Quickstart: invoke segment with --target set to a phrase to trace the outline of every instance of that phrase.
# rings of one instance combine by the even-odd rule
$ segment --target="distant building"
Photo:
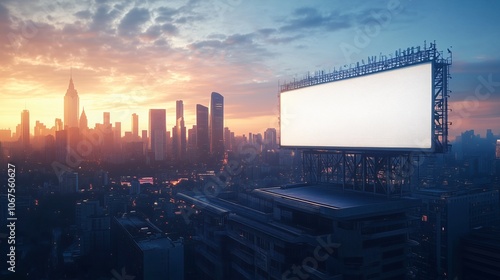
[[[72,172],[66,171],[61,175],[61,179],[62,179],[59,183],[59,192],[62,193],[74,193],[78,192],[79,188],[79,184],[78,173],[76,172]]]
[[[111,125],[110,116],[110,112],[103,112],[103,124],[106,125]]]
[[[448,279],[452,280],[459,276],[460,266],[460,251],[459,240],[469,234],[474,227],[490,225],[498,221],[499,217],[499,191],[479,189],[467,190],[427,189],[423,189],[414,193],[413,196],[422,200],[422,205],[417,210],[416,215],[420,220],[420,227],[415,233],[414,239],[421,244],[415,253],[419,256],[416,263],[418,279]]]
[[[226,150],[231,151],[236,147],[233,147],[235,141],[234,137],[234,133],[232,133],[228,127],[225,127],[224,130],[224,145]]]
[[[497,139],[496,142],[496,159],[500,159],[500,139]]]
[[[208,107],[198,104],[196,106],[196,145],[198,152],[198,156],[201,158],[206,158],[210,150],[209,133],[209,120]]]
[[[268,128],[264,133],[264,147],[266,150],[275,149],[278,147],[277,142],[277,133],[275,128]]]
[[[69,145],[68,132],[67,130],[60,130],[55,132],[55,155],[56,161],[61,162],[66,162],[66,158],[68,150]]]
[[[119,218],[112,218],[113,253],[116,267],[125,267],[127,275],[134,276],[136,280],[159,279],[184,279],[184,247],[182,241],[173,241],[169,238],[159,229],[147,220],[133,213],[128,213]]]
[[[64,126],[69,128],[74,127],[79,127],[79,98],[78,93],[74,86],[73,81],[71,76],[68,88],[64,98]]]
[[[7,142],[12,140],[11,137],[11,130],[9,129],[0,129],[0,142]]]
[[[185,159],[186,153],[186,129],[184,119],[183,100],[176,100],[176,124],[173,129],[172,133],[173,151],[174,158],[180,160]]]
[[[139,195],[141,192],[139,179],[135,178],[131,180],[131,182],[129,194],[132,195]]]
[[[188,129],[187,134],[187,156],[190,162],[192,162],[196,161],[196,150],[197,152],[196,145],[196,129],[197,131],[196,125],[193,125],[192,128]]]
[[[60,131],[64,129],[63,123],[61,119],[57,118],[55,120],[55,131]]]
[[[210,144],[210,153],[218,158],[222,158],[224,151],[224,97],[220,94],[216,92],[212,92],[210,102],[209,130]]]
[[[23,110],[21,114],[21,133],[20,138],[22,145],[23,149],[29,149],[30,145],[30,120],[29,111],[27,110]]]
[[[122,131],[121,130],[121,122],[115,122],[115,125],[113,129],[113,136],[115,144],[119,147],[121,146]]]
[[[166,109],[149,109],[149,148],[152,154],[152,160],[158,161],[162,161],[166,159],[167,149],[166,117]]]
[[[292,185],[280,187],[257,189],[250,193],[225,193],[217,197],[195,196],[179,193],[178,198],[188,203],[187,207],[195,206],[190,218],[196,226],[196,238],[200,241],[196,246],[195,263],[201,275],[200,279],[359,279],[405,279],[408,269],[407,256],[410,249],[408,235],[409,231],[407,213],[408,209],[418,205],[418,199],[402,198],[387,198],[351,192],[343,192],[332,185]]]
[[[87,130],[88,130],[88,120],[86,115],[85,112],[84,107],[82,110],[82,113],[80,117],[79,124],[80,131],[83,132]]]
[[[133,137],[138,138],[139,136],[139,116],[135,113],[133,113],[132,116],[132,133]]]

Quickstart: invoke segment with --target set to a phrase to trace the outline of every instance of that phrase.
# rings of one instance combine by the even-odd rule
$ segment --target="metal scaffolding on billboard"
[[[322,150],[304,150],[302,156],[303,161],[304,179],[310,183],[327,183],[339,186],[344,190],[356,191],[389,196],[401,196],[410,192],[410,179],[413,174],[414,166],[412,153],[391,153],[383,152],[379,153],[361,152],[332,151]]]
[[[366,65],[364,61],[342,67],[329,73],[322,71],[315,72],[312,76],[308,75],[302,79],[280,85],[280,93],[305,87],[347,79],[427,62],[431,62],[433,70],[432,85],[434,103],[433,110],[433,152],[407,151],[372,151],[368,150],[358,151],[351,151],[340,149],[309,149],[303,150],[303,164],[304,179],[311,183],[331,183],[342,186],[343,189],[392,196],[400,196],[410,191],[410,180],[413,170],[414,162],[417,156],[424,154],[430,155],[438,153],[446,153],[449,147],[448,138],[448,126],[452,123],[448,123],[448,99],[450,91],[448,87],[450,76],[449,69],[452,63],[451,51],[447,49],[448,57],[444,56],[442,51],[438,51],[434,42],[427,45],[396,50],[394,54],[368,57]]]

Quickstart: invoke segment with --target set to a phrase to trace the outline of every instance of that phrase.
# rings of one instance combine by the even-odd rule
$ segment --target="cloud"
[[[107,5],[99,5],[94,13],[92,17],[92,21],[90,24],[90,30],[103,32],[106,31],[107,33],[111,29],[115,30],[113,29],[115,28],[111,25],[113,22],[117,17],[119,15],[117,10],[113,9],[112,9]]]
[[[169,22],[173,21],[173,16],[177,14],[179,10],[168,7],[161,7],[157,9],[156,12],[158,15],[155,19],[156,22],[160,22],[161,23],[165,22]]]
[[[198,57],[212,60],[213,63],[227,62],[245,64],[243,63],[253,64],[257,62],[262,61],[267,57],[274,55],[274,54],[261,44],[255,40],[256,37],[254,33],[240,34],[236,33],[225,37],[215,35],[211,38],[222,38],[220,39],[212,39],[197,41],[188,45],[188,49],[193,52],[194,55]]]
[[[118,27],[118,31],[120,35],[130,36],[135,35],[139,33],[143,24],[144,24],[150,20],[150,14],[149,10],[142,8],[134,8],[129,11],[121,21]]]
[[[17,44],[18,38],[13,34],[10,26],[11,22],[9,10],[4,6],[0,4],[0,35],[3,39],[0,43],[0,64],[6,64],[13,60],[10,54]]]
[[[74,16],[80,19],[91,19],[92,15],[90,11],[88,10],[84,10],[77,12],[73,15],[76,15]]]
[[[304,32],[304,31],[317,29],[318,30],[335,31],[348,28],[352,26],[351,20],[349,16],[343,15],[337,12],[320,12],[318,9],[309,7],[302,7],[304,8],[299,8],[294,11],[291,18],[284,21],[284,25],[278,29],[282,32]]]
[[[453,100],[474,99],[500,99],[500,60],[496,60],[474,61],[475,62],[457,61],[453,62],[450,70],[452,79],[450,81],[450,87],[453,91],[451,95]]]

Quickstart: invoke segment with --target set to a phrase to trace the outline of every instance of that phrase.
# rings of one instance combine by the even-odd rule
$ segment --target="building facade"
[[[166,109],[149,109],[149,147],[152,156],[151,159],[157,161],[162,161],[166,159],[167,144],[166,123]]]
[[[216,92],[212,92],[210,102],[210,117],[209,121],[210,141],[210,153],[215,156],[219,158],[224,154],[224,97],[220,94]]]
[[[216,197],[194,196],[179,193],[179,198],[187,203],[189,208],[193,204],[197,212],[189,216],[195,224],[199,243],[196,247],[196,265],[203,279],[341,279],[345,280],[364,279],[405,279],[408,272],[407,256],[410,251],[409,232],[407,212],[409,208],[418,205],[418,200],[407,198],[390,199],[371,195],[340,191],[331,185],[294,185],[254,190],[252,193],[224,193]]]

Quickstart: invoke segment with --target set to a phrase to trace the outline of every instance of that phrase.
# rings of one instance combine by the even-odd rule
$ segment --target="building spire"
[[[83,130],[84,129],[88,129],[88,122],[87,117],[84,110],[84,106],[82,109],[82,111],[79,121],[79,128]]]
[[[70,80],[68,88],[68,90],[73,90],[75,89],[72,78],[72,66],[70,69]]]

